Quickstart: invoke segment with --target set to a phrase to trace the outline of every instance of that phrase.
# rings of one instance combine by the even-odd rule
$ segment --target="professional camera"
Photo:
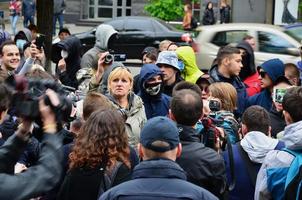
[[[221,103],[219,101],[212,99],[210,100],[209,101],[209,107],[212,112],[216,112],[221,110]]]
[[[66,91],[58,84],[52,80],[37,80],[27,79],[26,77],[18,75],[14,75],[7,78],[6,83],[14,89],[12,104],[12,108],[15,115],[26,118],[31,119],[37,122],[40,122],[39,101],[41,96],[45,95],[44,99],[45,104],[50,106],[56,115],[57,120],[66,122],[71,121],[69,117],[72,109],[72,104],[70,100],[66,98]],[[45,92],[48,88],[54,90],[58,95],[60,102],[59,106],[53,106],[48,96],[46,96]]]

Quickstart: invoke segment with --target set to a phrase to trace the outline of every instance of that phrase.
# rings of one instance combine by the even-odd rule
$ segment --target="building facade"
[[[110,19],[121,16],[128,16],[149,15],[144,11],[144,7],[148,2],[148,0],[65,0],[67,5],[65,16],[65,21],[69,23],[79,23],[86,24],[105,21],[105,20]],[[269,23],[273,23],[274,6],[273,8],[275,0],[252,0],[254,1],[246,0],[230,0],[228,1],[232,8],[232,22],[246,22]],[[201,21],[204,9],[204,7],[209,0],[201,0],[193,5],[194,16]],[[220,0],[211,0],[214,5],[215,16],[219,19],[219,4]],[[183,2],[191,2],[185,0]]]

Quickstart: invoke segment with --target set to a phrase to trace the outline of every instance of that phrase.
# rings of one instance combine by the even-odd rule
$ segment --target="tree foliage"
[[[176,20],[174,19],[180,18],[182,17],[184,13],[183,8],[183,4],[182,0],[149,0],[149,3],[143,8],[153,17],[154,17],[167,21]]]

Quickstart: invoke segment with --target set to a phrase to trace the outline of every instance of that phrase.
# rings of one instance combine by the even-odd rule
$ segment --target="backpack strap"
[[[248,156],[247,151],[246,153],[240,143],[237,143],[236,145],[240,154],[240,155],[246,166],[249,176],[250,179],[253,186],[255,187],[256,183],[257,176],[259,169],[261,165],[257,163],[252,162]]]
[[[102,195],[105,192],[112,187],[114,181],[118,171],[122,165],[122,162],[118,161],[117,161],[115,166],[113,168],[110,174],[106,173],[109,171],[106,171],[106,167],[102,166],[101,166],[99,171],[101,172],[101,181],[99,187],[98,193],[98,197]]]
[[[292,162],[289,168],[287,175],[285,184],[284,199],[294,199],[298,200],[302,198],[302,190],[301,192],[302,186],[302,151],[300,150],[292,150],[285,148],[282,149],[282,150],[294,156],[295,157]]]

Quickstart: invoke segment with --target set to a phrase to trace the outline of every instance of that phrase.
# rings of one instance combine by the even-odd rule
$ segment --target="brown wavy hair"
[[[105,110],[100,110],[93,112],[86,122],[83,125],[77,138],[73,149],[69,156],[70,160],[69,168],[71,169],[79,167],[89,167],[94,168],[100,166],[105,166],[109,168],[109,169],[115,165],[116,161],[120,161],[130,168],[129,156],[130,152],[128,142],[128,137],[125,130],[125,125],[124,125],[122,116],[115,110],[107,109]]]

